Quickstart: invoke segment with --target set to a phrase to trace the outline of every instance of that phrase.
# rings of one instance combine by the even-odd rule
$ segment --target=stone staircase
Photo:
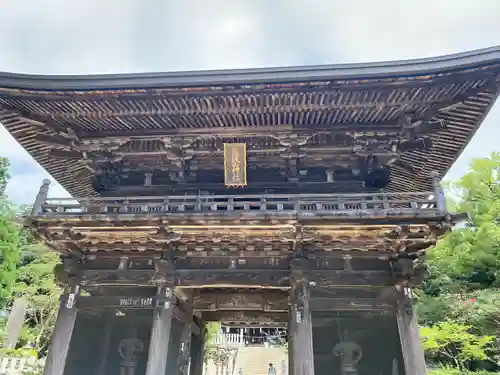
[[[288,358],[285,347],[263,347],[257,346],[251,347],[242,347],[240,348],[236,357],[233,375],[238,375],[241,367],[243,371],[243,375],[268,375],[269,362],[273,364],[276,370],[276,375],[288,375]]]

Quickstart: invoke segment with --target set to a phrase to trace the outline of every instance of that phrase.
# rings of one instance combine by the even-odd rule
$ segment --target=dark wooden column
[[[301,349],[295,347],[296,343],[296,337],[298,330],[298,324],[295,317],[297,313],[294,305],[292,304],[289,309],[288,335],[288,374],[293,375],[295,374],[294,369],[294,353]]]
[[[98,368],[97,375],[106,375],[106,366],[108,358],[109,352],[111,335],[114,325],[114,320],[111,311],[106,311],[104,315],[105,323],[104,334],[102,338],[101,360]]]
[[[79,286],[71,288],[70,292],[63,295],[54,331],[52,335],[50,347],[46,359],[43,375],[63,375],[71,339],[76,319],[77,313],[75,306],[75,298],[79,293]]]
[[[188,375],[189,364],[190,360],[191,349],[192,327],[194,323],[192,319],[192,315],[193,311],[192,308],[187,308],[186,315],[190,316],[191,320],[184,322],[183,323],[180,340],[179,366],[179,375]]]
[[[173,296],[173,291],[172,284],[168,284],[164,283],[158,287],[157,298],[158,296],[157,304],[153,313],[153,323],[149,348],[148,358],[147,362],[146,375],[163,375],[165,372],[167,360],[173,311],[173,304],[171,300]]]
[[[203,375],[204,360],[205,338],[205,330],[206,328],[205,323],[200,323],[200,334],[192,344],[191,357],[190,375]]]
[[[304,274],[305,268],[305,262],[301,259],[296,259],[292,261],[291,270],[291,301],[292,301],[289,333],[291,338],[292,344],[290,352],[292,356],[292,366],[294,367],[289,369],[289,373],[295,375],[314,375],[314,364],[312,335],[311,312],[309,308],[309,284]]]
[[[405,375],[426,375],[427,373],[426,365],[419,332],[418,317],[414,307],[411,302],[409,295],[412,291],[408,288],[406,288],[398,295],[397,306],[397,320],[405,369]]]

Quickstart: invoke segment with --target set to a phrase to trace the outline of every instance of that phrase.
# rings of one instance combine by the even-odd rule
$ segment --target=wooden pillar
[[[396,313],[402,352],[405,369],[405,375],[426,375],[427,373],[426,365],[419,332],[418,317],[414,307],[412,305],[409,295],[411,292],[409,288],[405,288],[406,293],[401,292],[397,301],[397,309]]]
[[[34,203],[32,207],[32,210],[31,215],[34,216],[42,213],[42,207],[46,202],[48,195],[50,184],[50,180],[46,179],[44,179],[37,195]]]
[[[190,375],[203,375],[204,360],[205,340],[205,331],[206,327],[205,323],[200,323],[200,334],[195,342],[193,342],[194,346],[191,351],[191,356]]]
[[[180,342],[179,363],[179,375],[188,375],[189,366],[190,360],[191,349],[192,329],[194,322],[192,319],[192,309],[188,309],[187,313],[191,318],[191,320],[183,323],[181,334]]]
[[[51,341],[44,368],[43,375],[63,375],[72,335],[76,319],[77,313],[75,306],[75,298],[79,291],[79,287],[77,286],[71,289],[70,293],[65,293],[62,299],[54,331],[52,335]]]
[[[432,183],[437,207],[441,214],[446,215],[447,213],[447,207],[445,195],[444,190],[441,185],[439,174],[438,172],[432,170],[431,175]]]
[[[105,323],[104,332],[104,336],[102,340],[101,358],[97,373],[99,375],[106,375],[107,359],[108,361],[110,343],[111,335],[114,325],[114,317],[112,316],[110,311],[107,311],[104,316]]]
[[[165,372],[167,360],[173,311],[173,304],[171,300],[173,295],[173,290],[171,284],[167,285],[159,285],[157,294],[158,300],[153,313],[153,324],[149,348],[146,371],[146,375],[163,375]]]
[[[293,358],[292,363],[293,367],[289,369],[289,373],[293,375],[314,375],[314,359],[313,352],[312,331],[311,312],[309,308],[309,299],[310,295],[308,282],[304,276],[305,265],[302,260],[294,260],[292,264],[292,287],[291,292],[292,302],[290,322],[290,335],[292,342],[291,353]]]
[[[301,349],[296,347],[296,337],[298,329],[298,324],[295,318],[297,314],[293,304],[292,304],[289,309],[288,335],[288,373],[291,375],[295,375],[294,368],[294,354]]]

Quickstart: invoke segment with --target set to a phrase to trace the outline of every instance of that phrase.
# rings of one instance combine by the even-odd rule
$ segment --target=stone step
[[[285,373],[288,373],[287,364],[288,366],[288,360],[285,348],[279,348],[273,347],[269,348],[263,347],[244,347],[239,350],[235,363],[234,371],[233,375],[239,375],[239,369],[243,368],[243,375],[267,375],[268,371],[269,363],[272,363],[276,369],[277,375],[283,375],[283,363],[285,366]]]

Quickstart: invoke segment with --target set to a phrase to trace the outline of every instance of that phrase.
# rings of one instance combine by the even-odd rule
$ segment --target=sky
[[[353,63],[429,57],[500,45],[500,0],[494,0],[341,0],[87,0],[83,1],[53,0],[3,0],[0,13],[0,71],[40,74],[75,74],[148,72],[322,64]],[[8,196],[17,204],[32,204],[42,180],[50,176],[0,127],[0,155],[10,157],[12,178],[7,190]],[[500,151],[495,134],[500,125],[500,101],[489,114],[482,127],[449,172],[445,179],[456,179],[465,173],[472,158],[485,157],[493,151]],[[51,187],[50,196],[59,197],[67,195],[62,187],[55,183]]]

